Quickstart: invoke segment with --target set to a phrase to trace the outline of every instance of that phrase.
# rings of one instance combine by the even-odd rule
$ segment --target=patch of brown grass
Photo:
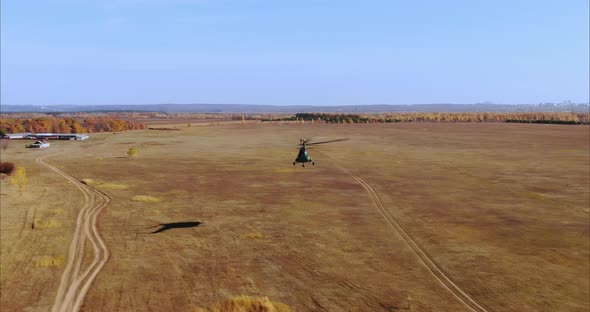
[[[55,215],[60,214],[64,212],[64,209],[60,208],[57,208],[53,209],[49,209],[48,212],[49,213],[53,215]]]
[[[249,233],[241,235],[242,238],[255,239],[263,238],[265,236],[261,233],[259,232],[251,232],[253,233]]]
[[[37,257],[33,257],[32,261],[36,267],[47,267],[58,266],[62,265],[64,261],[64,257],[62,256],[58,257],[48,256],[35,256]]]
[[[151,130],[155,130],[172,131],[181,131],[180,129],[176,128],[159,127],[151,127],[147,129]]]
[[[128,189],[129,185],[121,183],[111,182],[107,182],[103,183],[102,181],[97,181],[89,178],[85,178],[80,180],[81,183],[88,185],[97,186],[97,187],[105,189],[120,190]]]
[[[108,189],[119,190],[128,189],[129,187],[128,185],[119,183],[104,183],[99,185],[100,188]]]
[[[37,229],[46,229],[57,228],[61,227],[62,223],[54,219],[49,219],[47,220],[34,220],[34,228]]]
[[[275,169],[274,172],[281,173],[291,173],[304,172],[297,167],[293,167],[291,168],[287,168]]]
[[[144,195],[137,195],[131,198],[132,201],[141,202],[160,202],[161,200],[160,198],[152,197],[154,196]]]
[[[214,304],[208,309],[197,308],[192,312],[289,312],[293,311],[285,304],[271,301],[268,297],[237,296],[222,303]]]
[[[95,184],[97,183],[93,180],[89,178],[85,178],[79,181],[81,182],[81,183],[89,185]]]

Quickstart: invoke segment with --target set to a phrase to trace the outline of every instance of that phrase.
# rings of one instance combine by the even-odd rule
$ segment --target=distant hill
[[[17,112],[38,112],[42,113],[59,112],[139,112],[194,113],[296,113],[300,112],[353,113],[408,112],[572,112],[590,112],[590,107],[589,103],[579,104],[569,103],[520,104],[491,104],[487,103],[467,104],[420,104],[398,105],[362,105],[324,106],[309,106],[305,105],[291,106],[263,105],[235,104],[157,104],[135,105],[58,105],[46,106],[24,105],[7,105],[3,104],[0,108],[0,112],[4,113]]]

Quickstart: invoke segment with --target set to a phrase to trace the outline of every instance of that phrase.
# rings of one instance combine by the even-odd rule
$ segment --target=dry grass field
[[[5,177],[1,183],[0,305],[3,311],[48,311],[53,306],[84,197],[77,187],[35,159],[49,154],[43,160],[110,198],[110,202],[98,216],[98,229],[111,255],[88,290],[80,309],[84,311],[220,311],[233,304],[230,298],[266,297],[265,302],[294,311],[518,311],[589,311],[590,303],[589,278],[590,134],[588,126],[452,123],[341,124],[201,123],[187,127],[187,121],[175,125],[171,122],[156,127],[179,127],[181,131],[146,130],[92,135],[88,142],[52,141],[52,147],[42,150],[24,149],[25,141],[12,141],[0,158],[26,168],[29,182],[21,196]],[[316,166],[292,167],[299,138],[307,137],[318,141],[347,137],[351,140],[309,148]],[[89,265],[94,255],[88,242],[82,264]],[[129,158],[125,155],[130,147],[137,147],[138,156]]]

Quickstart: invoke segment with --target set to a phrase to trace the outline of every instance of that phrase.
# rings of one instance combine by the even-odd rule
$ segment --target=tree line
[[[85,133],[108,132],[115,132],[129,130],[135,130],[144,129],[144,125],[133,121],[106,116],[79,118],[65,118],[49,116],[32,118],[5,118],[3,115],[0,121],[0,134],[29,132],[34,133]]]
[[[490,113],[486,112],[478,113],[444,113],[434,112],[432,113],[394,113],[372,114],[344,114],[322,113],[298,113],[293,116],[283,118],[280,120],[293,121],[309,121],[325,123],[383,123],[406,122],[510,122],[533,123],[572,124],[589,124],[590,114],[586,113],[538,112],[508,113]]]

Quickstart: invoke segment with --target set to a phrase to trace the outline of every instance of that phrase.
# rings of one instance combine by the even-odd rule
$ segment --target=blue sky
[[[1,5],[1,104],[119,104],[208,103],[303,105],[336,105],[493,102],[498,103],[527,103],[571,101],[586,103],[589,99],[589,4],[587,0],[547,1],[519,0],[369,1],[179,0],[42,0],[2,0]]]

